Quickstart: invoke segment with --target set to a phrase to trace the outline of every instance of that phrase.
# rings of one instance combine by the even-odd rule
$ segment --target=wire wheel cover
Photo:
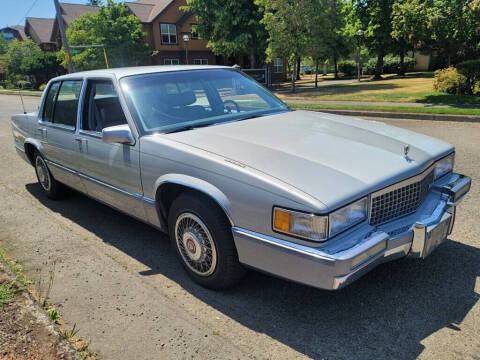
[[[39,181],[44,190],[49,191],[50,189],[51,184],[50,175],[47,167],[44,160],[39,156],[37,156],[35,163],[35,167]]]
[[[211,235],[207,227],[200,218],[193,214],[188,212],[182,214],[177,218],[175,226],[175,237],[177,247],[186,265],[195,273],[202,276],[209,276],[214,272],[217,264],[217,254],[215,244]]]

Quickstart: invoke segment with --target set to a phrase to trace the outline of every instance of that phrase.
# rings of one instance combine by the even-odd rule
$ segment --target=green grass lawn
[[[342,105],[320,104],[309,104],[287,103],[291,109],[328,110],[328,109],[345,110],[355,110],[376,111],[410,113],[446,114],[457,115],[473,115],[480,116],[480,109],[447,107],[433,107],[431,108],[425,107],[391,106],[354,105]]]
[[[333,85],[321,86],[316,89],[311,88],[314,85],[309,86],[304,82],[295,94],[284,92],[276,93],[280,98],[287,102],[292,99],[301,100],[328,100],[366,102],[368,101],[379,102],[427,103],[432,104],[459,105],[480,106],[480,96],[452,95],[438,92],[433,89],[433,73],[427,73],[420,75],[411,75],[406,77],[386,76],[385,80],[377,81],[369,81],[365,80],[360,83],[355,82],[350,84],[337,84],[333,81],[327,81]]]

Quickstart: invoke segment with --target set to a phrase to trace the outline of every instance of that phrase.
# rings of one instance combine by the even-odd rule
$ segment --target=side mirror
[[[102,130],[102,141],[106,143],[117,143],[133,145],[135,144],[135,140],[128,125],[120,125],[108,127]]]

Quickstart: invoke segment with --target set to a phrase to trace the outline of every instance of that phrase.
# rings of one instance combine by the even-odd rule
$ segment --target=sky
[[[0,28],[17,24],[24,25],[26,16],[30,17],[53,18],[55,15],[55,9],[53,0],[0,0]],[[87,0],[60,0],[60,2],[80,4],[85,4]]]

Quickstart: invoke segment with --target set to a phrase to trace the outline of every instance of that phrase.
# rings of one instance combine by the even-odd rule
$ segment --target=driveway
[[[327,292],[292,283],[252,271],[238,287],[230,291],[216,292],[203,289],[190,281],[170,250],[167,238],[154,229],[73,191],[64,201],[51,201],[45,197],[36,181],[33,169],[19,158],[14,151],[8,117],[20,109],[19,97],[2,95],[0,99],[0,200],[0,244],[26,267],[28,275],[37,279],[54,267],[56,275],[50,298],[60,313],[67,327],[77,326],[82,337],[92,340],[90,349],[98,352],[101,359],[242,359],[246,358],[267,359],[361,359],[384,358],[409,359],[417,357],[427,359],[478,358],[480,351],[480,206],[480,124],[403,120],[381,120],[398,126],[433,135],[453,143],[457,148],[456,169],[473,177],[472,190],[458,209],[455,228],[449,240],[424,261],[405,259],[382,265],[353,284],[338,292]],[[34,109],[39,98],[24,98],[28,109]]]

